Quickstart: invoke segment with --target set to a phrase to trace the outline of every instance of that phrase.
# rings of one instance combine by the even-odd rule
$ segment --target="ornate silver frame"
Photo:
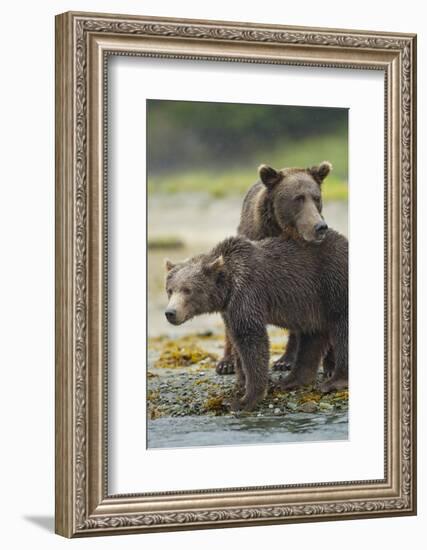
[[[66,13],[56,17],[56,511],[56,532],[66,537],[310,521],[416,514],[416,322],[416,199],[415,190],[416,162],[416,36],[410,34],[302,28],[227,22],[187,20],[85,13]],[[130,55],[253,63],[294,64],[303,66],[361,68],[385,71],[386,260],[386,366],[385,478],[381,480],[288,486],[123,495],[109,495],[107,484],[106,422],[105,265],[105,252],[106,59],[108,55]]]

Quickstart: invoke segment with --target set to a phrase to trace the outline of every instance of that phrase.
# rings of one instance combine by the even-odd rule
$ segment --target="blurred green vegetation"
[[[157,193],[205,192],[215,197],[221,197],[232,194],[244,194],[257,179],[257,166],[262,163],[269,164],[277,168],[288,166],[308,167],[312,165],[315,150],[315,162],[319,163],[323,160],[327,160],[333,163],[333,170],[326,180],[323,186],[323,194],[324,200],[347,200],[348,196],[347,175],[347,141],[337,136],[329,136],[322,138],[310,138],[297,142],[286,148],[278,147],[275,151],[258,155],[260,160],[251,159],[247,166],[231,167],[225,170],[217,169],[178,171],[165,172],[148,178],[148,193]]]
[[[174,193],[205,192],[215,197],[237,194],[243,195],[257,179],[257,167],[262,163],[271,165],[276,168],[291,167],[310,167],[326,159],[333,164],[333,170],[326,180],[323,189],[324,200],[346,200],[348,195],[347,179],[348,165],[347,111],[343,109],[188,102],[148,100],[148,193]]]
[[[185,244],[181,238],[171,235],[161,235],[163,236],[152,237],[148,239],[147,245],[149,249],[167,249],[167,250],[184,248]]]

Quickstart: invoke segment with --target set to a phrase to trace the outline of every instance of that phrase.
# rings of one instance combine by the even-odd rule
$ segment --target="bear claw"
[[[232,359],[221,359],[216,366],[216,373],[220,375],[234,374],[235,370],[234,363]]]
[[[292,363],[288,361],[281,359],[277,359],[273,364],[272,369],[275,371],[290,371],[292,368]]]

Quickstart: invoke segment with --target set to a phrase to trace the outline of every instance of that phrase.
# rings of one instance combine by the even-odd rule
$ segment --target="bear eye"
[[[305,196],[303,195],[298,195],[293,199],[297,202],[304,202],[305,198]]]
[[[187,295],[191,294],[191,290],[187,287],[184,287],[182,290],[182,292],[186,295]]]

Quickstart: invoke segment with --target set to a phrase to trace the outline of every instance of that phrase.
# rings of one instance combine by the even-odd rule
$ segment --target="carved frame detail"
[[[225,22],[182,20],[69,12],[56,17],[56,396],[56,532],[67,537],[121,533],[400,515],[416,514],[416,459],[415,388],[416,335],[415,331],[416,285],[415,185],[416,39],[414,35],[323,29],[311,29]],[[387,331],[385,479],[356,482],[133,495],[108,495],[106,475],[106,408],[104,360],[106,351],[103,339],[103,265],[105,261],[103,215],[106,147],[104,135],[106,58],[110,55],[134,55],[236,62],[290,64],[327,67],[368,68],[385,72],[386,258],[388,279],[385,316]]]

